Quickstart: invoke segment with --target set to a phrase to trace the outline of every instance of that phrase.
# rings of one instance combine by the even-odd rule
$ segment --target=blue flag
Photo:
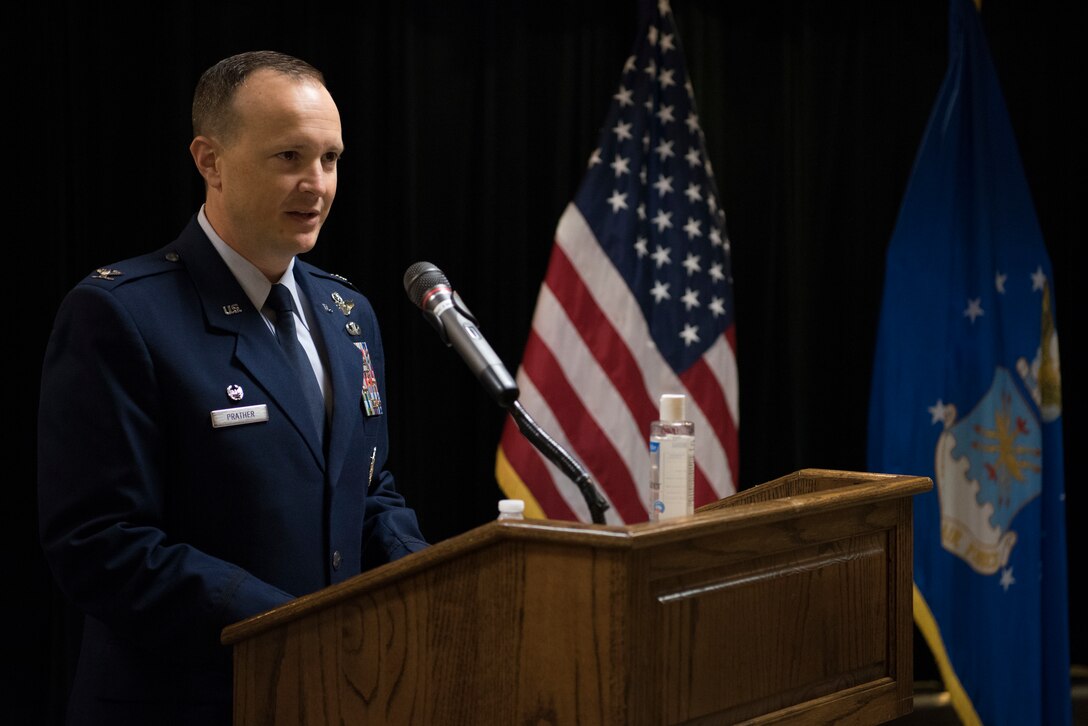
[[[949,65],[919,151],[889,247],[870,404],[868,466],[871,471],[931,476],[935,488],[914,500],[914,618],[931,649],[958,714],[966,724],[1070,724],[1071,706],[1060,374],[1051,267],[978,14],[969,0],[950,0]]]

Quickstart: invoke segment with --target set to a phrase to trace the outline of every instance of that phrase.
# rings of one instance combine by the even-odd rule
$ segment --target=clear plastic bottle
[[[524,520],[524,511],[525,505],[523,500],[517,499],[504,499],[499,501],[498,506],[498,520]]]
[[[686,397],[681,394],[663,394],[659,402],[659,419],[651,422],[649,443],[650,453],[650,522],[694,514],[694,424],[686,419],[685,407]]]

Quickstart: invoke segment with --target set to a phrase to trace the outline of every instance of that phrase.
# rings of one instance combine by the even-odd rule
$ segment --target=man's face
[[[225,141],[215,140],[218,183],[210,185],[206,212],[213,227],[228,244],[268,275],[279,276],[294,255],[312,250],[336,193],[337,163],[343,148],[340,119],[336,105],[324,86],[309,80],[300,81],[267,69],[253,73],[236,93],[234,104],[240,121],[232,137]]]

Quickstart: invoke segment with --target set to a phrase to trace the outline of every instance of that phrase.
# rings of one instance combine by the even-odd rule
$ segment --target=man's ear
[[[190,146],[190,151],[198,171],[209,187],[218,189],[221,185],[221,176],[218,168],[220,156],[220,147],[214,140],[202,135],[198,135],[193,140]]]

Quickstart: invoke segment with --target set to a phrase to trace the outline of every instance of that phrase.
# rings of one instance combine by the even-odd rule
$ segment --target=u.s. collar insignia
[[[331,296],[333,301],[345,316],[350,314],[355,304],[353,300],[345,300],[338,292],[333,292]]]
[[[332,309],[326,303],[322,303],[321,305],[325,312],[328,313],[332,313]]]
[[[117,276],[123,275],[122,271],[113,269],[105,268],[97,268],[95,274],[91,275],[91,279],[101,279],[111,281]]]
[[[236,303],[231,304],[223,306],[223,311],[227,316],[242,313],[243,311],[240,305]]]

